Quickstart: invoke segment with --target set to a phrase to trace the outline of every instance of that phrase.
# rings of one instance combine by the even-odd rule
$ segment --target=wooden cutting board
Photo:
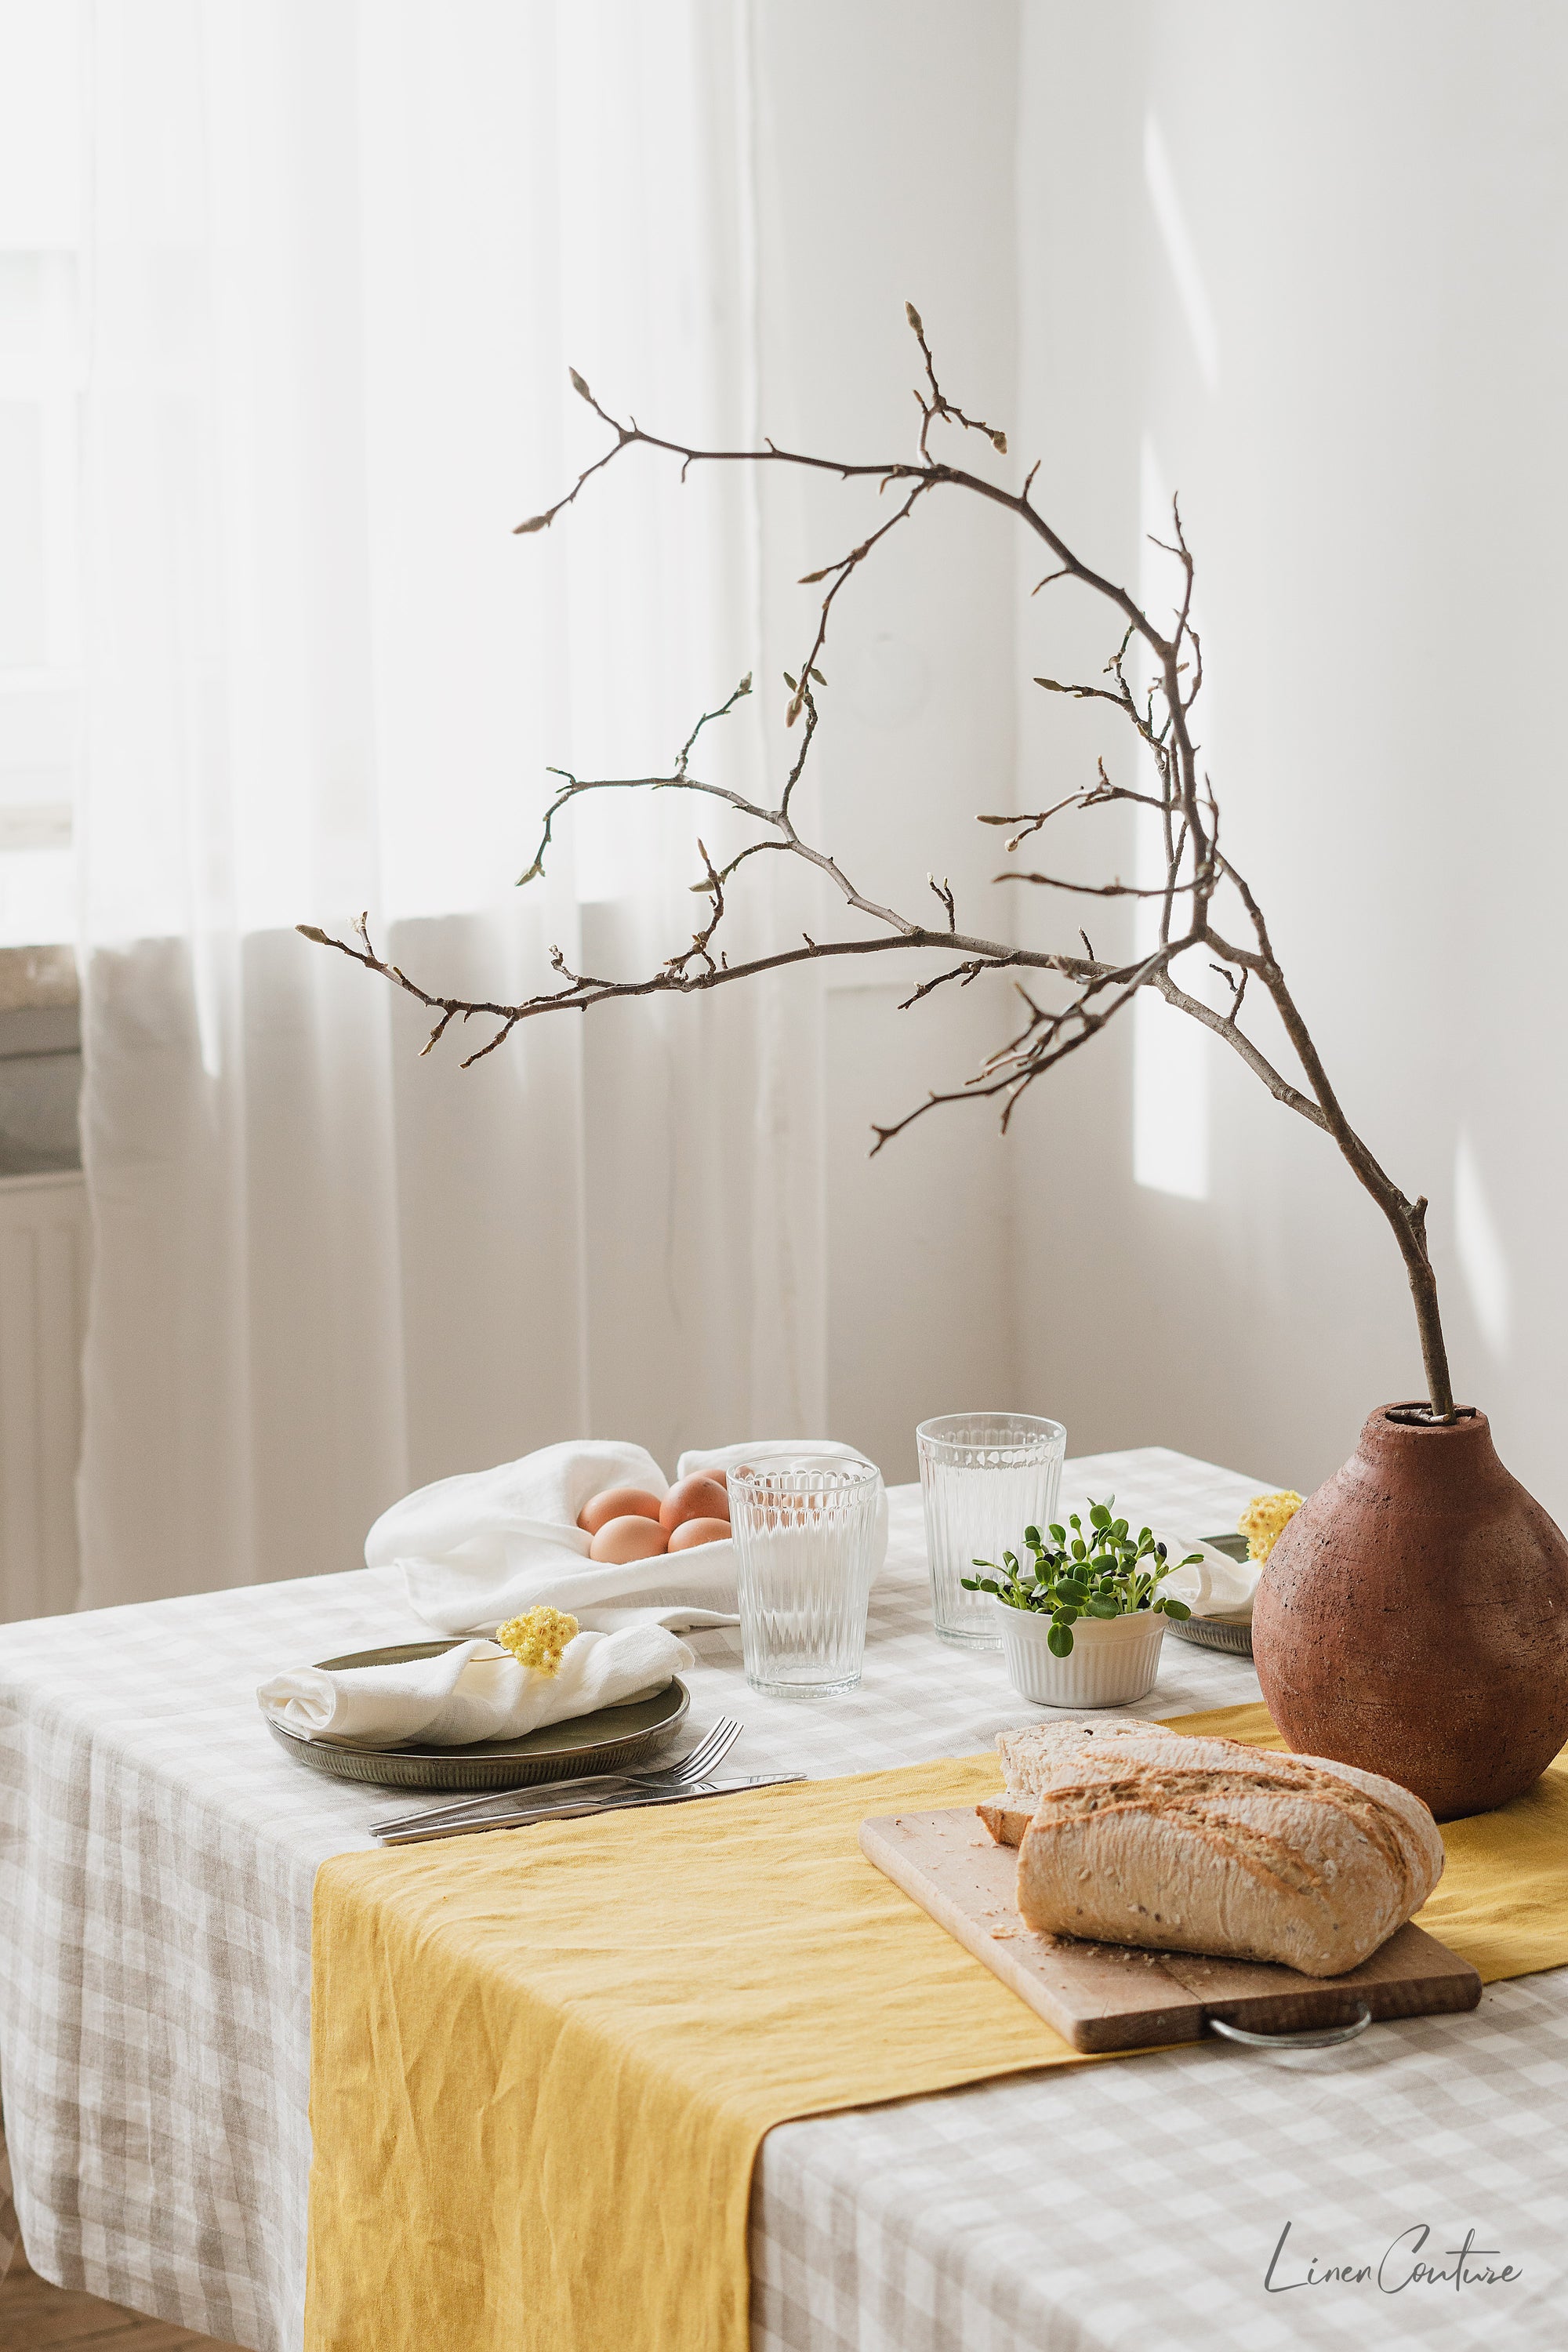
[[[1024,1926],[1015,1905],[1017,1853],[995,1843],[970,1808],[869,1819],[862,1823],[858,1842],[868,1857],[1079,2052],[1103,2052],[1196,2041],[1212,2017],[1254,2032],[1286,2032],[1347,2024],[1364,2003],[1377,2019],[1473,2009],[1480,2000],[1480,1980],[1475,1969],[1414,1925],[1406,1924],[1360,1968],[1330,1980],[1311,1978],[1286,1967],[1086,1942],[1037,1933]]]

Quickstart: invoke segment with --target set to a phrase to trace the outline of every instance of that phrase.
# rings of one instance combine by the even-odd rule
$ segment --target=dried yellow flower
[[[1254,1497],[1238,1517],[1238,1531],[1248,1538],[1249,1559],[1257,1564],[1266,1562],[1280,1533],[1302,1504],[1304,1497],[1291,1489]]]
[[[580,1632],[578,1622],[574,1616],[543,1604],[498,1626],[493,1639],[510,1653],[521,1664],[549,1678],[558,1672],[564,1648]]]

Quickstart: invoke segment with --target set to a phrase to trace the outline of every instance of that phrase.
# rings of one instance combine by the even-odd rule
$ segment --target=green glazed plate
[[[574,1776],[632,1769],[652,1762],[669,1746],[689,1707],[689,1694],[681,1680],[673,1677],[663,1690],[636,1703],[604,1708],[510,1740],[479,1743],[460,1748],[416,1746],[372,1750],[349,1743],[302,1737],[268,1717],[268,1728],[291,1756],[307,1768],[342,1780],[382,1786],[464,1792],[503,1790]],[[441,1641],[374,1649],[317,1662],[323,1671],[405,1663],[442,1654],[457,1643]]]
[[[1216,1618],[1201,1619],[1194,1617],[1185,1621],[1172,1619],[1167,1622],[1173,1634],[1201,1646],[1250,1657],[1252,1654],[1251,1622],[1228,1622]],[[1233,1531],[1200,1539],[1237,1561],[1245,1560],[1248,1555],[1247,1538]]]

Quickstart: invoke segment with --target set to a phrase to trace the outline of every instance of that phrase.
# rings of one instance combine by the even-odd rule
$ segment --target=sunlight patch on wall
[[[1177,191],[1169,152],[1156,118],[1151,111],[1145,118],[1143,150],[1144,174],[1154,219],[1170,264],[1180,305],[1191,334],[1201,373],[1209,391],[1217,391],[1219,377],[1219,344],[1215,319],[1197,253]]]
[[[1511,1333],[1511,1280],[1505,1249],[1486,1192],[1469,1135],[1461,1130],[1457,1145],[1454,1173],[1456,1248],[1463,1278],[1484,1340],[1496,1357],[1506,1358]]]
[[[1190,1199],[1205,1201],[1209,1196],[1208,1076],[1203,1031],[1147,990],[1134,1003],[1133,1176],[1138,1185]]]

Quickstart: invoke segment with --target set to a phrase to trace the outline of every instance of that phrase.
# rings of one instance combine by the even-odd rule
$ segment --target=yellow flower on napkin
[[[1266,1562],[1279,1535],[1303,1502],[1303,1496],[1291,1489],[1254,1497],[1239,1516],[1237,1531],[1248,1538],[1249,1559],[1259,1564]]]
[[[558,1672],[564,1648],[580,1632],[578,1622],[574,1616],[542,1604],[498,1626],[494,1638],[498,1644],[510,1651],[521,1664],[549,1678]]]

